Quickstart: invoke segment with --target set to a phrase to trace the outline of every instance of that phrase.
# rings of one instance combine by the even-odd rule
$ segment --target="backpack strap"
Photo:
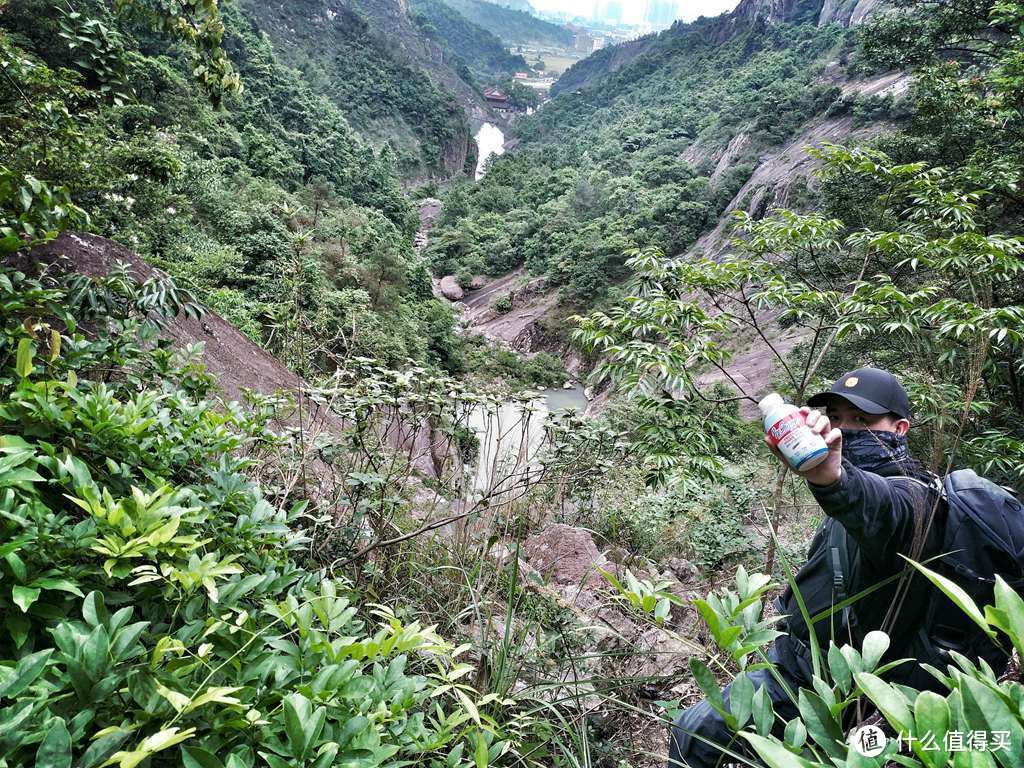
[[[849,554],[848,541],[848,535],[845,529],[840,523],[833,521],[830,527],[828,544],[829,560],[831,565],[833,592],[837,604],[846,600],[849,596],[848,586],[851,580],[852,568]],[[841,625],[847,627],[852,635],[857,625],[856,615],[852,610],[852,606],[844,606],[840,611]]]
[[[830,527],[828,544],[829,557],[832,573],[833,593],[838,604],[849,597],[849,584],[852,576],[852,565],[849,554],[848,541],[848,534],[841,524],[834,522]],[[945,495],[942,478],[933,475],[930,482],[909,476],[899,476],[892,479],[906,480],[939,495],[945,501]],[[858,626],[857,617],[852,605],[841,609],[840,615],[842,625],[848,627],[850,633],[859,639],[859,635],[855,635]],[[921,629],[926,632],[926,626]]]

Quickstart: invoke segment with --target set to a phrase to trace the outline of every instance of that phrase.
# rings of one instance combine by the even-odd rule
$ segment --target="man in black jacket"
[[[813,396],[804,410],[808,426],[823,437],[830,450],[824,463],[800,473],[827,517],[810,544],[807,561],[795,578],[811,616],[889,578],[889,582],[849,607],[815,623],[816,638],[824,652],[833,637],[838,644],[850,643],[858,647],[868,631],[880,629],[888,633],[892,643],[884,659],[913,658],[945,667],[934,646],[921,634],[926,611],[936,591],[924,578],[910,571],[900,553],[921,561],[940,553],[946,508],[934,476],[908,455],[906,436],[910,427],[910,406],[905,390],[893,374],[873,368],[861,368],[841,376],[829,391]],[[735,752],[743,752],[724,722],[706,700],[684,711],[670,733],[670,767],[707,768],[731,762],[714,744],[727,745]],[[808,629],[789,587],[775,605],[789,618],[779,627],[786,632],[767,652],[792,691],[810,686],[811,669]],[[756,689],[764,684],[777,714],[787,721],[798,715],[797,708],[779,682],[764,669],[749,674]],[[940,684],[917,664],[907,663],[888,673],[887,679],[920,689],[942,690]],[[722,692],[728,704],[729,685]]]

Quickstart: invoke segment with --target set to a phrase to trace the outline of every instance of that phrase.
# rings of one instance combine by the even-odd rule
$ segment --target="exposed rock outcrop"
[[[597,569],[606,567],[608,563],[597,547],[590,533],[583,529],[563,524],[553,524],[527,538],[522,547],[523,552],[532,567],[558,585],[592,591],[603,587],[606,583]]]
[[[295,396],[310,389],[309,384],[215,312],[208,311],[199,319],[179,315],[166,324],[160,335],[170,340],[177,349],[203,344],[202,364],[213,377],[219,393],[228,401],[242,401],[246,389],[269,395],[285,391]],[[24,271],[33,272],[35,265],[52,265],[51,269],[74,271],[90,277],[104,277],[119,263],[127,264],[133,276],[140,281],[164,275],[126,247],[113,241],[91,234],[67,232],[27,253],[8,257],[8,261]],[[438,477],[452,470],[448,463],[456,460],[458,452],[452,451],[448,437],[435,431],[429,424],[414,428],[407,421],[379,425],[390,447],[405,455],[416,468],[428,476]],[[345,427],[345,421],[334,412],[307,396],[302,399],[302,407],[282,416],[282,426],[294,427],[300,424],[309,436],[322,432],[340,434]],[[437,499],[437,506],[447,506],[446,500]]]
[[[199,320],[180,315],[165,326],[161,334],[180,348],[199,343],[203,344],[203,363],[207,371],[216,378],[218,390],[229,400],[242,400],[243,388],[269,394],[281,390],[290,391],[305,383],[298,376],[216,313],[208,311]],[[126,247],[113,241],[91,234],[65,232],[55,239],[34,249],[30,254],[19,257],[27,265],[33,262],[59,266],[66,263],[67,269],[92,277],[105,277],[118,262],[128,264],[135,279],[143,280],[163,274]]]

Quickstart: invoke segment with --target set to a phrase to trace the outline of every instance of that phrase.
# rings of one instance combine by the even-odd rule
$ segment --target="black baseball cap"
[[[868,367],[864,367],[846,373],[837,379],[829,391],[816,394],[807,401],[810,407],[827,406],[830,397],[840,396],[864,412],[879,415],[892,412],[903,418],[910,418],[910,408],[909,399],[905,389],[894,375],[884,370]]]

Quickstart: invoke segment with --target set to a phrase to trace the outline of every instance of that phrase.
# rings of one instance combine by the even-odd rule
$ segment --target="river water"
[[[538,466],[538,457],[544,443],[544,424],[549,414],[575,409],[582,413],[589,403],[582,386],[577,384],[571,387],[543,390],[537,399],[527,405],[517,402],[506,402],[496,407],[476,409],[470,416],[468,425],[477,437],[479,450],[474,474],[473,491],[486,496],[503,492],[514,494],[514,488],[519,487]],[[504,133],[492,123],[485,123],[476,134],[478,149],[477,182],[484,176],[487,162],[492,156],[504,154]]]
[[[486,163],[493,155],[500,155],[504,153],[505,136],[498,127],[490,123],[485,123],[479,130],[475,137],[478,147],[478,161],[475,178],[478,182],[484,176]]]
[[[547,389],[541,392],[539,397],[528,405],[510,401],[491,408],[479,408],[471,414],[468,425],[478,439],[478,455],[474,475],[473,490],[485,497],[507,491],[513,494],[539,465],[538,460],[544,445],[545,432],[544,427],[548,415],[570,409],[584,412],[588,402],[582,386],[577,385],[570,388]]]

